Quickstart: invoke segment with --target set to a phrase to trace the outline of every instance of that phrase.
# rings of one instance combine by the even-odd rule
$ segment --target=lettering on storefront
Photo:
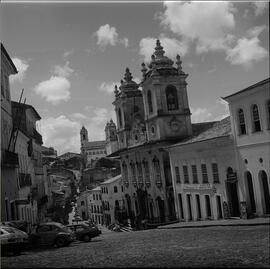
[[[213,184],[207,183],[209,184],[185,184],[183,188],[184,191],[192,191],[190,192],[194,191],[198,192],[199,190],[199,192],[210,193],[208,192],[216,193],[216,188]]]

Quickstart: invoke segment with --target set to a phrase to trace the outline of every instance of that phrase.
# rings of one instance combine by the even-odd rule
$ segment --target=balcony
[[[2,160],[1,164],[2,166],[11,167],[17,167],[19,166],[19,162],[18,155],[17,153],[11,152],[7,150],[3,150],[5,151],[2,151]]]

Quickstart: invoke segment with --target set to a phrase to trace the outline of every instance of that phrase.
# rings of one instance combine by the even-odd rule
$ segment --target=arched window
[[[175,86],[170,85],[168,86],[167,86],[166,90],[167,106],[168,110],[178,110],[178,101],[177,90]]]
[[[152,100],[151,91],[149,90],[147,94],[147,98],[148,102],[149,113],[152,113],[153,111]]]
[[[252,107],[253,124],[254,128],[254,132],[262,131],[261,130],[261,126],[260,122],[259,113],[258,107],[255,103]]]
[[[120,127],[122,127],[122,119],[121,110],[119,107],[118,111],[118,115]]]
[[[245,120],[244,113],[242,109],[239,109],[238,112],[239,128],[239,132],[242,136],[242,134],[246,134],[246,129]]]

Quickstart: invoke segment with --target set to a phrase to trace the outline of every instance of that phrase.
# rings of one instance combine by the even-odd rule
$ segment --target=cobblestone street
[[[162,230],[156,229],[143,231],[118,233],[114,232],[105,233],[88,243],[74,242],[68,247],[57,249],[57,248],[33,250],[22,253],[20,256],[10,256],[2,257],[1,262],[2,268],[51,267],[208,267],[269,267],[270,263],[269,254],[269,226],[254,226],[250,227],[222,227],[200,228],[172,229]]]

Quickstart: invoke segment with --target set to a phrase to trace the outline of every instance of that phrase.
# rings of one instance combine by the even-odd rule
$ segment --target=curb
[[[210,224],[197,226],[191,225],[187,226],[183,226],[167,227],[159,227],[156,229],[175,229],[192,228],[197,228],[214,227],[218,227],[235,226],[255,226],[270,225],[270,223],[243,223],[239,224]]]

